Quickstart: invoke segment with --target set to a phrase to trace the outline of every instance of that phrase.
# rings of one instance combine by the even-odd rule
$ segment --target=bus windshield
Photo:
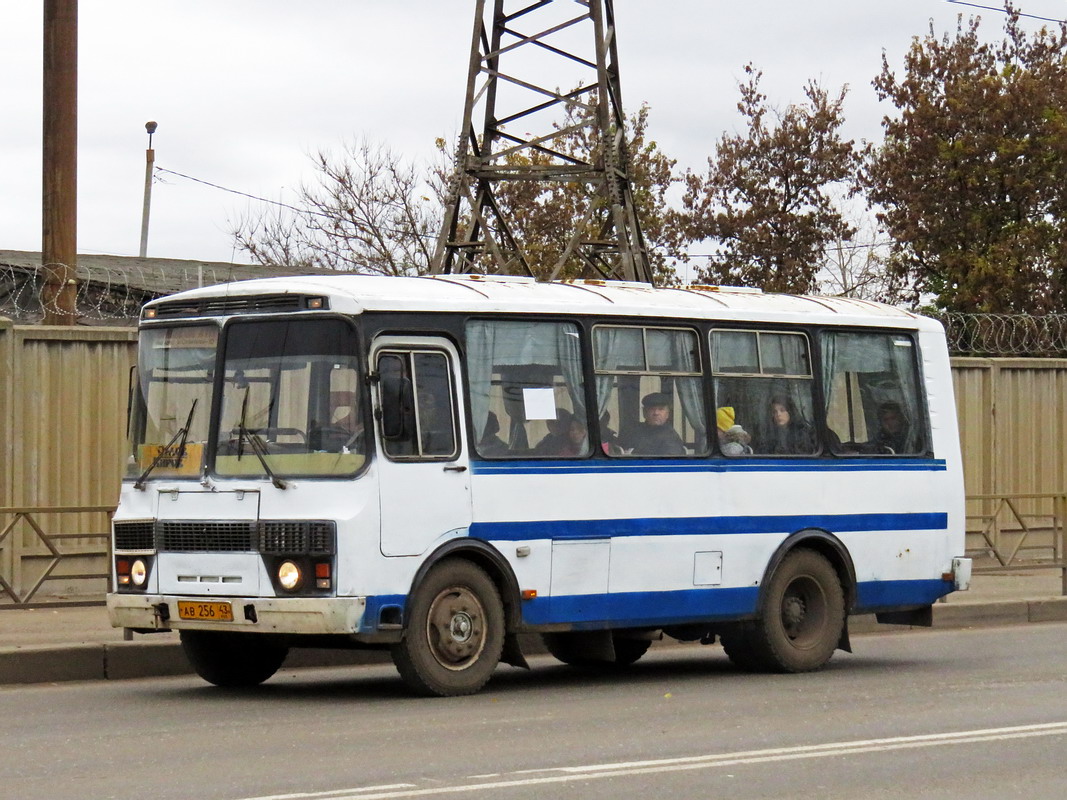
[[[339,319],[237,321],[227,328],[222,397],[214,473],[220,476],[324,476],[353,474],[363,466],[365,450],[358,364],[354,331],[349,324]]]
[[[138,378],[132,399],[126,478],[137,479],[150,470],[153,476],[182,477],[198,477],[203,469],[210,416],[212,388],[219,328],[213,325],[144,329],[139,336]]]

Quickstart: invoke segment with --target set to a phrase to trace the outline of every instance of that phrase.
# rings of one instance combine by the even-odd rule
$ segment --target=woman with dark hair
[[[759,452],[778,455],[812,454],[816,451],[814,429],[798,414],[792,399],[786,396],[776,396],[771,399],[768,409],[770,426],[767,438]]]

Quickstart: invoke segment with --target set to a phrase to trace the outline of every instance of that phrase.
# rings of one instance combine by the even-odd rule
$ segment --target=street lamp
[[[146,164],[142,218],[139,256],[145,259],[147,252],[147,245],[153,175],[154,165],[154,151],[152,147],[152,137],[158,126],[156,121],[147,121],[145,126],[149,139],[146,154]]]

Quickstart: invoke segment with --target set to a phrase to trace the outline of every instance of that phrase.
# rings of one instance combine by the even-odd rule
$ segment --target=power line
[[[166,173],[230,193],[261,202],[282,207],[301,214],[308,213],[316,214],[317,212],[305,211],[288,204],[279,201],[271,200],[209,182],[201,179],[178,172],[156,166],[156,171],[160,173]],[[329,215],[323,214],[317,214],[324,217]]]
[[[1001,8],[969,2],[962,0],[945,0],[951,4],[956,4],[981,9],[995,11],[1001,13],[1007,13],[1007,7]],[[1067,20],[1052,18],[1036,15],[1019,12],[1019,16],[1039,20],[1064,24]]]

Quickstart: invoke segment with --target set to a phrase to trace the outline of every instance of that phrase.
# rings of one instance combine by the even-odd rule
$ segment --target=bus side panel
[[[522,605],[526,624],[622,627],[744,617],[755,612],[759,587],[772,555],[789,535],[806,530],[822,530],[839,537],[851,553],[858,576],[860,607],[923,605],[951,590],[941,579],[956,552],[949,535],[951,483],[946,464],[936,459],[842,459],[572,462],[565,471],[545,462],[475,463],[473,487],[475,518],[470,534],[491,542],[510,559],[522,589],[538,593]]]

